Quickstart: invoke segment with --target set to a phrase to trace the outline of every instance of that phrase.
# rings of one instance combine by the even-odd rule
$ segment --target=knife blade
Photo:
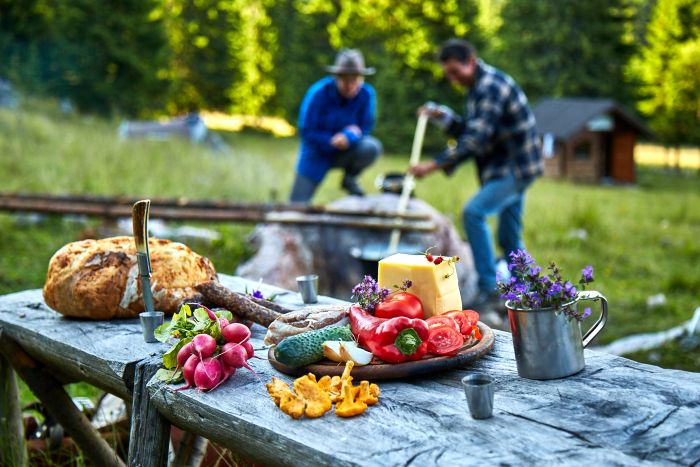
[[[141,200],[134,204],[132,210],[132,218],[133,232],[136,249],[137,261],[144,307],[144,311],[149,312],[154,311],[153,300],[151,286],[151,268],[148,243],[148,223],[151,200]]]

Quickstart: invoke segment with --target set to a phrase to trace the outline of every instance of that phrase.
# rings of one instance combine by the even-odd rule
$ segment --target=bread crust
[[[45,302],[53,309],[66,316],[103,320],[118,318],[134,318],[144,309],[133,238],[124,236],[95,240],[86,240],[69,243],[57,251],[50,261],[43,293]],[[170,314],[176,311],[183,300],[199,297],[194,286],[202,282],[217,279],[214,267],[208,259],[195,253],[187,245],[167,240],[150,238],[149,244],[152,272],[151,284],[155,309]]]

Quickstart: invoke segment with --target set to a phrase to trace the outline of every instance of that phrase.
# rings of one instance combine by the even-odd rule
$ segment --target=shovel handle
[[[428,119],[428,114],[423,112],[419,115],[414,136],[409,166],[413,166],[419,163],[422,150],[423,142]],[[409,173],[404,178],[403,188],[400,196],[397,208],[397,215],[403,215],[406,211],[411,193],[415,185],[415,180],[413,175]],[[392,230],[387,254],[392,254],[397,251],[400,240],[401,230],[397,228]]]

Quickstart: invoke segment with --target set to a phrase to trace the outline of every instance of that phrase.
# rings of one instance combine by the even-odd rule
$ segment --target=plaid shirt
[[[544,166],[540,145],[535,126],[535,119],[524,93],[511,77],[478,59],[475,82],[468,92],[465,105],[465,114],[463,118],[452,111],[445,123],[446,132],[458,140],[457,146],[441,153],[434,160],[450,175],[457,165],[471,158],[475,158],[481,183],[513,174],[517,179],[533,179],[543,173]]]

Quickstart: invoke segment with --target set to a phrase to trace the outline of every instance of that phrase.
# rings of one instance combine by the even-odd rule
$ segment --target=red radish
[[[193,353],[193,345],[191,341],[181,348],[177,355],[177,363],[178,367],[183,367],[188,359]]]
[[[190,388],[194,383],[194,376],[197,365],[200,363],[200,359],[195,355],[191,355],[187,360],[183,366],[182,373],[186,384],[183,386],[176,389],[176,390],[180,390]]]
[[[236,369],[225,364],[222,364],[222,376],[220,381],[219,382],[212,390],[214,389],[223,383],[236,373]]]
[[[216,347],[216,342],[214,338],[207,334],[199,334],[194,337],[192,341],[194,352],[199,355],[200,359],[204,359],[210,357],[214,354]]]
[[[238,368],[245,367],[252,371],[254,370],[247,364],[248,354],[247,350],[242,345],[234,343],[227,343],[222,347],[222,351],[220,355],[225,364],[234,368]]]
[[[254,349],[251,343],[249,342],[244,342],[244,343],[240,345],[246,350],[247,354],[247,359],[254,357]]]
[[[216,358],[208,358],[201,361],[196,367],[194,374],[194,382],[197,389],[204,391],[211,390],[220,382],[222,375],[222,365]]]
[[[204,309],[207,313],[209,317],[212,321],[217,321],[218,319],[214,312],[205,306],[200,304],[199,306]]]
[[[227,319],[223,317],[219,317],[218,319],[220,328],[222,330],[227,326],[230,324],[228,320]]]
[[[251,332],[249,328],[244,325],[240,323],[231,323],[222,330],[222,335],[227,342],[232,343],[239,344],[244,342],[248,340],[251,336]]]

